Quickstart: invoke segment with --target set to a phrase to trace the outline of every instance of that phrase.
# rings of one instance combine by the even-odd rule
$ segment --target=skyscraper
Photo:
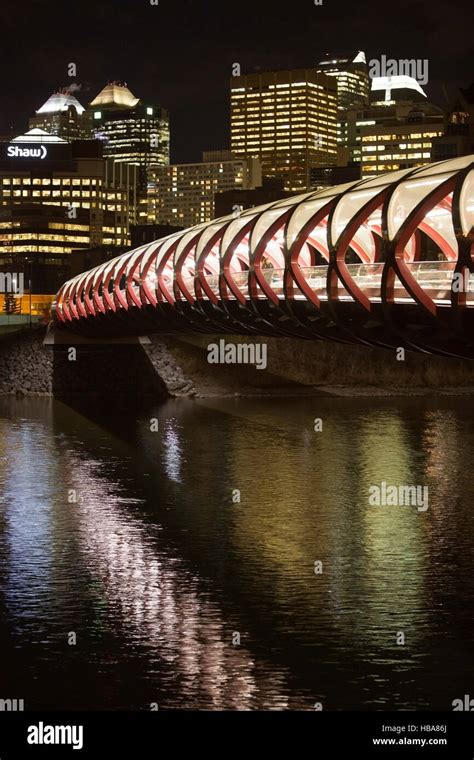
[[[353,59],[345,57],[333,57],[329,56],[317,65],[317,70],[327,75],[335,78],[337,82],[337,93],[338,109],[342,110],[364,105],[368,103],[369,97],[369,82],[368,69],[364,52],[360,51]]]
[[[264,175],[282,177],[285,182],[285,190],[304,191],[309,187],[309,171],[311,166],[324,165],[336,162],[337,106],[337,85],[334,79],[312,69],[299,69],[250,74],[232,77],[231,82],[231,151],[237,157],[259,157]]]
[[[337,83],[337,99],[338,119],[337,140],[338,146],[346,147],[348,143],[347,124],[347,110],[364,107],[369,103],[369,81],[368,68],[364,51],[359,51],[355,58],[329,56],[317,65],[317,70],[324,73],[328,76],[334,77]]]
[[[133,95],[126,85],[115,82],[107,84],[89,105],[92,121],[94,135],[104,143],[104,156],[116,162],[138,165],[142,187],[146,188],[146,171],[151,165],[163,166],[169,164],[169,116],[165,109],[143,101]]]
[[[91,137],[91,121],[89,115],[77,99],[66,88],[52,94],[42,106],[37,110],[35,115],[29,119],[29,129],[37,128],[68,141],[87,139]]]

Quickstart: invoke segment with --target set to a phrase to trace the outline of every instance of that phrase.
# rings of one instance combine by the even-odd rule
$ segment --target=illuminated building
[[[130,217],[129,200],[136,182],[136,169],[129,166],[124,173],[117,173],[113,164],[102,157],[102,145],[96,140],[69,142],[38,129],[33,129],[9,142],[0,145],[0,268],[21,271],[26,260],[34,262],[34,292],[54,292],[56,282],[68,268],[68,257],[74,249],[101,246],[124,246],[130,243]]]
[[[146,188],[146,170],[151,166],[163,166],[169,164],[169,119],[167,110],[144,102],[132,94],[128,87],[117,82],[110,82],[89,105],[95,137],[101,140],[104,146],[104,156],[111,159],[115,162],[132,164],[139,167],[139,175],[142,187]]]
[[[39,128],[52,135],[60,137],[68,141],[87,139],[91,139],[91,121],[89,115],[73,94],[64,89],[52,94],[44,104],[36,111],[36,115],[28,120],[30,129]]]
[[[338,145],[347,145],[347,134],[345,116],[345,111],[366,106],[369,102],[369,81],[368,68],[364,52],[359,51],[354,58],[340,57],[329,57],[317,64],[317,70],[336,79],[337,85],[338,129]]]
[[[371,80],[370,99],[373,104],[377,103],[383,105],[390,105],[399,102],[421,102],[426,99],[426,94],[416,79],[408,75],[398,75],[396,76],[389,76],[373,77]]]
[[[303,191],[309,186],[309,167],[335,163],[337,134],[337,82],[335,78],[311,69],[264,72],[232,77],[231,82],[231,149],[236,157],[259,157],[264,175],[284,177],[286,190]]]
[[[216,151],[203,154],[203,163],[178,164],[162,167],[152,167],[148,173],[148,223],[153,224],[169,224],[181,227],[185,227],[209,221],[214,218],[214,194],[229,190],[239,189],[246,190],[260,186],[262,182],[262,174],[259,160],[255,158],[236,158],[228,151]]]
[[[432,162],[432,140],[444,133],[442,110],[424,103],[422,107],[412,107],[404,116],[400,112],[400,108],[395,107],[394,113],[381,115],[376,114],[374,119],[364,119],[358,125],[359,146],[362,178],[373,176],[380,173],[424,165]]]
[[[328,75],[336,78],[337,84],[337,100],[338,108],[346,109],[367,104],[369,99],[369,84],[368,69],[365,54],[360,51],[353,59],[349,58],[329,58],[320,62],[317,66],[317,70]]]
[[[393,170],[414,167],[430,163],[433,159],[433,140],[444,133],[442,110],[428,101],[423,90],[416,80],[411,77],[403,75],[390,77],[374,77],[371,81],[371,104],[360,109],[350,109],[344,112],[343,120],[345,133],[344,141],[348,150],[347,164],[361,164],[361,177],[367,177]]]

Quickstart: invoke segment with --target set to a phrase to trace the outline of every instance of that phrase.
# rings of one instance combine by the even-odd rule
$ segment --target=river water
[[[473,603],[474,451],[473,400],[461,398],[343,398],[171,400],[140,416],[119,408],[112,414],[79,411],[55,400],[2,398],[0,404],[0,698],[24,698],[26,709],[255,709],[451,709],[452,701],[473,691]],[[370,505],[369,488],[380,483],[426,485],[429,493],[429,507]]]

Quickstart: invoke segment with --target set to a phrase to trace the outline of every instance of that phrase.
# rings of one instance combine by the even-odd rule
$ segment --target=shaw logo
[[[44,159],[47,155],[47,151],[46,146],[42,145],[37,148],[22,148],[16,145],[9,145],[7,151],[8,157],[14,157],[37,158]]]
[[[64,744],[72,745],[74,750],[81,750],[83,747],[83,726],[59,726],[45,725],[42,721],[38,725],[29,725],[27,740],[28,744],[35,745],[49,744],[53,745]]]

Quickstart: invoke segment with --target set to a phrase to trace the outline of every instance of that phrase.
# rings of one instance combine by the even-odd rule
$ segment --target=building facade
[[[182,227],[186,227],[212,220],[214,216],[215,195],[223,191],[238,189],[246,190],[260,186],[262,182],[262,174],[260,162],[257,158],[234,158],[229,151],[202,154],[204,159],[211,155],[215,160],[205,160],[201,163],[179,164],[162,167],[152,167],[148,173],[148,224],[167,224]]]
[[[370,102],[364,106],[346,109],[339,112],[339,130],[340,151],[348,150],[346,164],[351,165],[364,163],[373,165],[374,172],[388,171],[397,165],[411,166],[429,162],[432,158],[431,145],[430,141],[442,132],[443,111],[429,102],[423,90],[417,81],[411,77],[405,76],[373,77],[370,81]],[[380,147],[373,151],[373,146],[365,145],[362,152],[362,140],[368,143],[375,142],[380,136]],[[422,129],[412,128],[414,124],[422,125]],[[365,171],[366,175],[371,173],[367,165]],[[385,160],[381,153],[386,150]],[[412,131],[414,135],[413,141],[411,137]],[[370,153],[377,153],[375,157]]]
[[[434,107],[430,108],[426,107],[413,107],[403,116],[395,106],[395,114],[376,114],[372,120],[367,112],[357,126],[360,150],[361,178],[368,177],[387,172],[430,164],[433,160],[433,140],[444,133],[443,118],[442,112]]]
[[[328,57],[317,65],[317,70],[335,79],[337,83],[338,126],[337,139],[338,146],[347,146],[347,134],[346,111],[353,109],[362,108],[368,105],[370,84],[365,52],[359,51],[355,57]]]
[[[113,81],[105,86],[89,106],[94,136],[103,143],[104,156],[118,163],[124,163],[138,166],[141,186],[146,188],[146,171],[151,166],[164,166],[169,164],[169,116],[165,109],[142,101],[131,93],[127,86]]]
[[[354,58],[348,57],[333,57],[329,56],[324,60],[318,63],[317,70],[327,75],[335,78],[337,82],[337,104],[339,109],[346,109],[363,106],[369,103],[369,81],[368,68],[364,52],[359,51]]]
[[[130,220],[129,197],[132,190],[113,173],[113,166],[102,157],[102,145],[95,140],[69,142],[35,129],[9,142],[0,145],[0,270],[25,271],[31,264],[34,268],[33,291],[54,293],[55,283],[68,271],[68,258],[74,249],[101,246],[125,246],[130,244]]]
[[[293,192],[304,191],[309,187],[309,171],[311,166],[335,163],[337,142],[337,82],[335,78],[311,69],[275,71],[231,77],[231,150],[236,157],[259,157],[264,176],[278,176],[284,179],[285,189]]]
[[[90,116],[76,98],[65,89],[52,94],[44,104],[37,110],[35,115],[29,119],[29,129],[38,128],[48,133],[59,137],[67,141],[91,139],[91,121]]]

